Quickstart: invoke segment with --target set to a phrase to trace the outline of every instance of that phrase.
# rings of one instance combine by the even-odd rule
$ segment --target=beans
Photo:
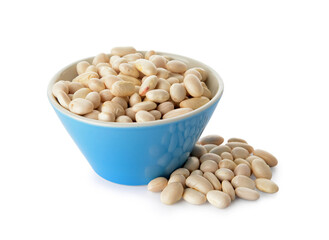
[[[247,143],[247,141],[243,139],[239,138],[230,138],[230,140],[229,138],[227,142],[236,142]]]
[[[181,183],[174,182],[169,184],[168,184],[161,193],[161,202],[165,204],[170,205],[175,203],[181,199],[184,191],[184,189]]]
[[[192,74],[189,74],[185,76],[184,80],[184,84],[187,91],[191,96],[196,97],[201,97],[203,94],[204,89],[203,88],[200,81],[196,76]]]
[[[98,116],[100,112],[97,110],[93,110],[93,111],[87,114],[83,115],[84,117],[96,120],[98,120]]]
[[[222,159],[226,159],[233,160],[233,155],[231,153],[227,152],[223,152],[220,156]]]
[[[195,157],[199,158],[203,155],[207,153],[206,149],[201,145],[197,144],[196,144],[192,150],[191,155],[191,156],[195,156]]]
[[[238,164],[234,170],[234,174],[237,176],[238,175],[243,175],[249,177],[250,177],[251,173],[250,167],[246,164],[239,164],[239,166]]]
[[[159,178],[156,178],[149,182],[148,186],[147,187],[149,191],[156,192],[160,192],[166,187],[168,182],[166,178],[162,177],[157,177]]]
[[[240,147],[236,147],[232,149],[232,154],[236,160],[236,158],[242,158],[244,159],[248,157],[249,156],[249,152],[244,148]]]
[[[177,169],[173,172],[172,173],[170,176],[171,177],[177,174],[179,175],[183,175],[186,179],[190,174],[189,170],[188,170],[185,168],[179,168]]]
[[[247,149],[249,153],[252,153],[254,151],[253,147],[248,144],[239,142],[228,142],[226,145],[232,149],[236,147],[241,147],[246,149],[246,151]]]
[[[229,169],[225,168],[222,168],[218,169],[215,173],[215,174],[218,178],[218,179],[222,181],[225,180],[231,181],[233,179],[234,175],[234,173]]]
[[[207,152],[210,152],[213,148],[217,147],[217,145],[211,144],[205,144],[204,146],[207,150]]]
[[[101,112],[100,114],[99,112],[98,119],[106,122],[114,122],[115,120],[115,114],[111,112]]]
[[[221,185],[217,177],[211,172],[204,172],[203,177],[207,179],[213,186],[215,190],[221,190]]]
[[[254,174],[256,178],[262,178],[271,179],[272,177],[272,173],[270,167],[261,159],[255,159],[254,161],[253,159],[251,166],[253,173]]]
[[[211,160],[207,160],[205,161],[201,164],[200,169],[201,170],[204,172],[212,172],[212,173],[216,172],[218,168],[218,164],[215,161]]]
[[[169,93],[167,91],[160,89],[157,89],[149,91],[146,93],[146,97],[150,100],[157,103],[162,103],[168,100],[169,98]]]
[[[231,199],[229,195],[223,192],[216,190],[212,190],[208,192],[206,197],[210,204],[211,204],[216,207],[221,209],[225,208],[229,206],[231,202]]]
[[[86,99],[92,102],[94,107],[94,109],[98,108],[101,102],[101,98],[99,93],[95,92],[91,92],[87,94],[85,98]]]
[[[237,175],[239,176],[235,176],[231,181],[231,182],[234,187],[235,188],[242,187],[246,187],[252,189],[256,188],[255,187],[255,182],[250,178],[246,176],[242,175]]]
[[[212,144],[219,145],[223,143],[224,142],[224,138],[218,135],[208,135],[200,139],[200,144],[204,145],[207,144]]]
[[[138,111],[135,116],[136,120],[136,122],[143,122],[154,121],[155,119],[155,117],[150,113],[144,110],[140,110],[142,111]]]
[[[220,145],[222,146],[218,146],[212,149],[212,151],[211,149],[209,153],[213,153],[218,155],[219,156],[224,152],[232,153],[231,152],[231,148],[225,145]]]
[[[243,187],[239,187],[235,189],[235,192],[238,197],[246,200],[255,200],[259,199],[260,195],[258,192],[249,188]]]
[[[190,188],[187,188],[184,190],[183,199],[186,201],[191,204],[199,205],[205,203],[207,199],[206,198],[205,194],[202,193],[194,189]]]
[[[81,98],[86,99],[87,95],[92,92],[98,92],[99,96],[93,93],[87,98],[94,104],[94,108],[102,112],[103,102],[112,101],[118,103],[125,109],[129,108],[127,117],[118,117],[125,114],[121,111],[118,115],[114,113],[117,122],[130,122],[129,117],[132,121],[136,121],[135,113],[141,110],[147,111],[154,116],[154,120],[169,119],[184,115],[205,105],[209,102],[212,96],[211,92],[204,81],[207,79],[207,73],[204,68],[196,67],[190,68],[183,61],[175,59],[159,54],[152,50],[144,54],[136,51],[134,47],[116,47],[111,50],[111,55],[105,53],[101,53],[94,57],[91,63],[84,61],[77,63],[76,68],[78,76],[73,77],[72,81],[59,81],[53,85],[53,95],[63,107],[69,109],[68,105],[72,99]],[[85,116],[88,118],[96,119],[95,114]],[[97,120],[109,121],[109,117],[104,117]],[[147,117],[149,122],[151,118],[149,114],[139,114]],[[211,151],[209,146],[206,151]],[[106,109],[104,113],[109,113]]]
[[[108,113],[112,113],[117,117],[125,114],[125,111],[121,105],[115,102],[109,101],[107,101],[103,103],[102,108],[102,112]]]
[[[271,154],[263,150],[257,149],[256,150],[255,149],[253,153],[256,157],[257,156],[261,158],[265,160],[264,161],[271,167],[273,167],[276,166],[278,164],[278,160]]]
[[[235,171],[234,170],[236,166],[236,164],[232,161],[227,159],[223,159],[223,160],[219,162],[219,168],[223,168],[230,169],[231,171]]]
[[[186,179],[185,176],[184,176],[180,174],[176,174],[172,176],[171,176],[168,182],[168,183],[177,182],[181,183],[183,186],[184,188],[186,184],[185,183]]]
[[[207,160],[212,160],[216,162],[217,164],[222,160],[221,157],[220,157],[217,155],[213,153],[204,153],[200,158],[200,162],[202,163]]]
[[[203,176],[203,172],[200,170],[195,170],[189,175],[198,175]]]
[[[116,122],[127,123],[131,123],[132,121],[132,120],[129,116],[123,115],[122,116],[118,116],[116,119]]]
[[[187,186],[201,192],[205,194],[207,194],[209,191],[214,189],[212,185],[207,179],[202,176],[198,175],[191,175],[193,176],[189,176],[186,180],[186,186]]]
[[[89,113],[93,111],[94,107],[92,102],[88,100],[81,98],[76,98],[71,101],[69,105],[69,110],[74,113],[79,115],[83,115]]]
[[[187,66],[184,62],[177,60],[172,60],[168,62],[167,61],[166,67],[168,70],[174,73],[183,73],[187,70]]]
[[[113,84],[111,87],[111,93],[115,96],[121,97],[130,96],[135,93],[135,88],[133,84],[129,82],[125,81],[118,81],[114,83]]]
[[[251,167],[250,163],[246,160],[241,158],[238,158],[234,160],[234,163],[237,165],[242,164],[246,164],[250,167]]]
[[[135,61],[135,67],[142,73],[147,76],[156,75],[157,73],[157,69],[155,65],[150,61],[145,59],[139,59]]]
[[[192,157],[194,156],[190,157],[189,157],[184,166],[184,168],[188,169],[191,172],[198,169],[200,165],[199,159],[196,157]]]
[[[228,194],[230,196],[231,200],[231,201],[235,200],[235,191],[232,185],[228,180],[224,180],[223,182],[222,180],[222,190],[223,192]]]
[[[256,185],[257,189],[258,189],[263,192],[270,193],[274,193],[278,192],[279,188],[274,182],[268,179],[264,178],[259,178],[255,180]]]

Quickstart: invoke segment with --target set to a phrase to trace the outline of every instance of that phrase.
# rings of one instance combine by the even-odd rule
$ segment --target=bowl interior
[[[145,126],[149,126],[168,123],[191,116],[200,112],[206,109],[217,101],[218,101],[221,96],[223,92],[224,87],[223,82],[220,76],[210,67],[203,63],[193,59],[179,55],[162,52],[157,52],[158,54],[167,56],[174,59],[180,60],[187,64],[188,68],[197,67],[201,67],[205,69],[208,73],[208,78],[206,83],[212,94],[212,99],[208,103],[201,107],[189,113],[174,118],[168,119],[164,119],[160,121],[156,121],[141,123],[126,123],[108,122],[104,122],[83,117],[72,113],[60,105],[52,94],[52,86],[58,81],[62,80],[66,80],[70,81],[78,75],[76,69],[76,64],[81,61],[87,61],[91,64],[93,57],[82,59],[69,65],[65,67],[56,74],[50,82],[48,88],[48,97],[52,105],[65,114],[78,120],[98,125],[116,127],[128,127]],[[144,53],[146,51],[138,51]]]

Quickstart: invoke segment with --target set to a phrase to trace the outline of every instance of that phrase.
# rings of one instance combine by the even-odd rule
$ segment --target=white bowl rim
[[[63,114],[82,122],[97,126],[117,128],[126,128],[145,127],[149,126],[149,127],[167,124],[175,122],[188,118],[197,114],[207,109],[218,101],[221,97],[223,93],[224,88],[224,84],[222,79],[219,75],[214,69],[203,63],[194,59],[180,55],[163,52],[157,52],[157,54],[166,55],[175,59],[184,59],[188,61],[192,61],[198,63],[200,63],[208,68],[208,69],[214,76],[217,81],[219,86],[217,92],[209,102],[199,108],[185,114],[175,117],[167,119],[164,119],[147,122],[120,123],[118,122],[106,122],[88,118],[78,115],[73,113],[61,106],[55,98],[52,93],[52,87],[57,81],[60,74],[67,69],[72,66],[77,64],[78,62],[90,59],[91,57],[86,58],[79,60],[64,67],[59,71],[53,77],[48,85],[47,95],[49,100],[54,107]],[[144,51],[137,51],[140,52],[146,52]]]

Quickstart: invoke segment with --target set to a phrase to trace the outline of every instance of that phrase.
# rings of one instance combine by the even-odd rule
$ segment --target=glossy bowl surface
[[[146,184],[155,177],[162,176],[166,177],[175,169],[183,165],[196,142],[205,128],[217,105],[223,93],[223,83],[221,78],[213,69],[202,63],[187,57],[166,53],[158,53],[177,59],[184,61],[189,67],[201,67],[208,71],[209,76],[207,82],[207,84],[212,93],[213,97],[210,102],[200,108],[181,116],[175,118],[143,123],[112,123],[89,119],[72,113],[61,106],[52,94],[51,90],[54,83],[60,80],[71,80],[77,75],[75,66],[79,61],[71,64],[60,71],[55,75],[49,84],[48,89],[48,98],[57,115],[68,132],[97,174],[110,181],[121,184],[130,185],[142,185]],[[85,60],[91,62],[92,58],[79,60]]]

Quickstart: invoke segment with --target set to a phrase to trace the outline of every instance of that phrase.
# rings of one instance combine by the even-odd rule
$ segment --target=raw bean
[[[188,74],[184,79],[184,84],[187,91],[191,96],[196,97],[201,97],[203,94],[204,89],[203,88],[200,81],[196,76],[192,74]]]
[[[224,142],[224,138],[218,135],[210,135],[206,136],[200,139],[200,144],[202,145],[209,144],[220,145]]]
[[[128,107],[128,103],[126,101],[123,97],[115,97],[110,101],[115,102],[122,106],[124,110],[125,109]]]
[[[146,93],[146,97],[150,100],[157,103],[162,103],[168,100],[169,98],[170,97],[168,92],[164,90],[160,89],[156,89],[154,90],[149,91]]]
[[[199,159],[196,157],[192,157],[194,156],[190,157],[189,157],[184,166],[184,168],[188,169],[190,172],[194,172],[193,171],[198,169],[200,165]]]
[[[69,87],[69,93],[72,94],[73,94],[78,90],[84,87],[81,83],[75,82],[70,82]]]
[[[142,122],[155,121],[155,117],[150,113],[146,111],[142,110],[140,111],[138,111],[135,116],[136,120],[136,122]]]
[[[105,86],[102,80],[101,80],[97,78],[93,78],[95,79],[90,79],[88,83],[88,85],[89,89],[96,92],[100,92],[101,90],[105,89]]]
[[[236,142],[247,143],[247,141],[243,139],[239,138],[230,138],[230,140],[229,138],[227,142]]]
[[[202,145],[207,149],[207,152],[209,152],[214,148],[218,146],[214,144],[204,144],[206,145]]]
[[[172,73],[172,71],[169,76],[169,78],[173,77],[178,79],[179,83],[182,83],[184,78],[184,76],[180,74],[176,73]]]
[[[145,59],[137,59],[134,64],[137,69],[142,73],[147,76],[156,75],[157,73],[157,69],[155,65],[150,61]]]
[[[121,80],[118,76],[110,75],[108,76],[106,76],[102,78],[103,81],[106,87],[106,88],[111,89],[111,88],[113,84],[114,83],[118,81],[122,81]]]
[[[117,73],[120,72],[119,66],[123,63],[128,63],[126,59],[124,58],[119,58],[117,59],[113,62],[112,67]]]
[[[174,104],[171,102],[164,102],[162,103],[157,106],[157,110],[161,112],[162,114],[163,115],[170,111],[174,109]]]
[[[147,51],[145,54],[145,59],[149,60],[149,59],[151,56],[156,54],[154,50],[149,50],[151,51]]]
[[[204,176],[213,186],[215,190],[221,190],[221,184],[216,176],[211,172],[206,172],[203,174],[203,178]]]
[[[182,197],[184,190],[184,189],[181,183],[174,182],[167,185],[161,193],[161,202],[165,204],[170,205],[175,203],[179,201]]]
[[[208,75],[207,71],[202,68],[198,67],[193,67],[195,68],[191,68],[191,70],[195,70],[199,72],[200,73],[202,77],[201,81],[203,81],[203,82],[207,80],[208,76]]]
[[[250,177],[251,173],[250,167],[246,164],[242,164],[244,163],[237,165],[237,166],[234,170],[234,172],[236,176],[239,175],[243,175],[249,177]]]
[[[129,104],[131,107],[135,105],[136,104],[141,102],[141,98],[139,94],[138,93],[134,93],[134,94],[130,96],[129,100]]]
[[[233,157],[231,153],[227,152],[224,152],[220,155],[222,159],[226,159],[233,160]]]
[[[171,176],[168,182],[168,183],[177,182],[181,183],[183,187],[185,187],[185,183],[186,179],[183,175],[179,174],[174,174],[176,175]]]
[[[175,77],[170,77],[166,79],[171,85],[175,83],[180,83],[179,79]]]
[[[256,188],[255,187],[255,182],[250,178],[246,176],[242,175],[237,175],[239,176],[235,176],[231,181],[231,182],[234,187],[235,188],[242,187],[246,187],[252,189]]]
[[[270,167],[273,167],[277,165],[278,164],[278,160],[271,154],[263,150],[257,149],[253,152],[254,155],[259,157],[263,159]]]
[[[183,73],[187,70],[187,66],[184,62],[177,60],[171,60],[166,63],[166,67],[170,72],[177,73]]]
[[[212,160],[216,162],[217,164],[222,160],[221,157],[213,153],[207,153],[203,154],[200,158],[200,162],[202,163],[207,160]]]
[[[82,84],[86,87],[88,87],[88,83],[90,79],[95,78],[99,78],[99,75],[97,73],[93,72],[86,72],[82,74],[73,79],[72,82],[78,82]]]
[[[98,116],[100,112],[97,110],[93,110],[92,112],[84,115],[83,116],[90,119],[98,120]]]
[[[265,160],[257,156],[252,155],[247,158],[245,159],[251,164],[254,159],[260,159],[265,161]]]
[[[160,192],[166,187],[168,182],[166,178],[162,177],[157,177],[159,178],[156,178],[149,182],[147,187],[149,191],[154,192]]]
[[[150,56],[149,60],[158,68],[164,68],[166,67],[167,59],[164,57],[160,55],[153,55],[151,56]]]
[[[219,164],[219,168],[230,169],[231,171],[235,171],[234,170],[236,166],[236,165],[232,160],[224,159],[220,161]]]
[[[207,153],[206,149],[201,145],[197,144],[193,147],[191,154],[189,155],[199,158],[203,155]]]
[[[246,151],[247,149],[249,153],[252,153],[254,151],[253,147],[248,144],[239,142],[229,142],[225,145],[229,146],[232,149],[236,147],[241,147],[246,149]]]
[[[172,173],[170,176],[170,178],[173,176],[178,174],[179,175],[183,175],[186,179],[190,174],[190,173],[188,169],[184,168],[179,168],[177,169],[173,172]]]
[[[186,201],[191,204],[199,205],[205,203],[206,201],[206,196],[202,193],[194,189],[190,188],[187,188],[184,190],[183,199]]]
[[[229,206],[231,202],[231,199],[229,195],[223,192],[216,190],[212,190],[208,192],[206,197],[207,197],[208,202],[214,206],[221,209],[225,208]]]
[[[87,94],[85,98],[86,99],[92,102],[95,110],[97,108],[100,106],[101,100],[100,94],[96,92],[91,92]]]
[[[132,119],[133,121],[137,120],[135,118],[136,112],[131,109],[133,108],[128,108],[126,109],[125,110],[125,115],[126,115]]]
[[[201,95],[210,99],[212,98],[212,94],[210,90],[208,89],[204,83],[205,82],[201,82],[201,84],[204,90],[203,93],[203,95]]]
[[[121,56],[115,55],[114,55],[110,57],[110,62],[109,60],[111,67],[113,67],[115,61],[121,58],[119,57]]]
[[[159,78],[166,79],[169,77],[170,72],[167,70],[163,68],[157,68],[157,72],[156,76]]]
[[[110,67],[112,66],[108,63],[98,63],[96,66],[97,70],[100,71],[98,70],[102,67]]]
[[[184,74],[185,77],[187,74],[192,74],[196,76],[201,81],[202,80],[202,76],[197,70],[193,69],[191,69],[187,70]]]
[[[155,120],[157,120],[161,119],[162,115],[160,111],[156,110],[152,110],[148,112],[151,113],[155,118]]]
[[[52,93],[56,98],[59,91],[60,93],[61,91],[67,94],[69,93],[69,88],[65,83],[61,82],[56,82],[52,88]]]
[[[57,99],[60,105],[67,109],[69,109],[69,105],[71,101],[70,96],[69,98],[68,94],[63,91],[59,90],[56,94],[57,94]]]
[[[236,158],[240,158],[244,159],[248,157],[249,156],[249,152],[244,148],[240,147],[236,147],[232,149],[232,154],[236,160]]]
[[[73,94],[73,99],[80,98],[84,98],[92,91],[88,88],[82,88],[78,90]]]
[[[260,195],[258,192],[249,188],[243,187],[239,187],[235,189],[235,192],[238,197],[246,200],[255,200],[259,199]]]
[[[127,123],[131,123],[132,121],[132,120],[129,116],[123,115],[121,116],[120,116],[116,118],[116,122]]]
[[[111,88],[111,93],[115,96],[121,97],[130,96],[135,93],[135,88],[133,84],[129,82],[125,81],[118,81],[114,83],[113,84]]]
[[[102,108],[102,112],[109,113],[113,113],[115,116],[116,117],[123,115],[125,115],[125,111],[121,105],[115,102],[109,101],[107,101],[103,103]],[[114,119],[113,122],[115,119],[114,117]]]
[[[96,66],[92,65],[91,65],[89,66],[88,66],[85,72],[86,73],[94,73],[98,74],[98,71]],[[75,79],[71,80],[74,81],[74,80]],[[82,75],[81,73],[80,75]]]
[[[161,78],[159,78],[159,80],[156,86],[156,89],[161,89],[167,91],[169,94],[170,90],[170,86],[171,87],[170,83],[166,80]]]
[[[90,65],[90,63],[86,61],[82,61],[78,63],[76,67],[76,68],[78,75],[79,75],[86,72],[86,70]]]
[[[194,110],[190,108],[177,108],[179,109],[175,109],[166,113],[163,117],[163,119],[167,119],[177,117],[179,116],[190,112]]]
[[[258,189],[263,192],[270,193],[274,193],[278,192],[279,188],[274,182],[268,179],[263,178],[259,178],[255,180],[256,185],[257,189]]]
[[[186,180],[186,186],[187,186],[205,194],[207,194],[209,191],[214,189],[212,185],[207,179],[202,176],[198,175],[191,175],[193,176],[189,176]]]
[[[200,169],[201,170],[204,172],[212,172],[212,173],[216,172],[217,168],[218,170],[218,165],[215,161],[211,160],[207,160],[205,161],[201,164]]]
[[[185,99],[186,95],[186,90],[182,84],[179,83],[175,83],[171,85],[170,90],[170,95],[173,101],[178,102],[180,102]]]
[[[88,100],[81,98],[76,98],[71,101],[69,105],[69,110],[74,113],[80,115],[84,115],[93,111],[94,107],[92,102]]]
[[[98,72],[101,77],[112,76],[110,75],[116,76],[117,74],[117,72],[112,68],[108,66],[103,66],[99,68],[98,71]]]
[[[245,164],[249,166],[250,167],[251,167],[250,163],[246,160],[241,158],[238,158],[234,160],[234,163],[237,165],[241,164]]]
[[[218,169],[215,173],[215,174],[221,182],[222,181],[226,180],[231,181],[233,179],[234,175],[234,173],[229,169],[223,168]]]
[[[139,93],[141,96],[145,96],[148,91],[155,89],[155,87],[156,87],[159,80],[157,76],[150,76],[148,77],[147,77],[141,85],[139,92]]]
[[[270,167],[261,159],[256,159],[254,160],[253,160],[251,165],[252,171],[256,178],[262,178],[271,179],[272,177],[272,173]]]
[[[121,57],[129,54],[136,53],[136,49],[133,47],[127,46],[129,47],[118,47],[112,48],[111,53],[111,55],[116,55]]]
[[[213,153],[218,155],[220,156],[223,152],[227,152],[231,153],[231,148],[225,145],[222,145],[218,146],[212,149],[209,153]]]
[[[222,190],[223,192],[228,194],[230,196],[231,200],[231,201],[235,200],[235,191],[232,185],[228,180],[224,180],[223,182],[222,180]]]
[[[143,110],[147,111],[154,110],[157,106],[154,102],[150,101],[143,101],[145,102],[141,102],[136,104],[131,108],[136,112]]]
[[[139,86],[141,85],[141,81],[138,79],[131,76],[125,75],[121,73],[118,76],[119,78],[123,80],[131,83],[135,85],[135,86]]]
[[[99,92],[101,98],[101,102],[111,101],[114,97],[114,96],[109,89],[105,89]]]
[[[192,176],[193,175],[198,175],[203,176],[203,172],[202,171],[197,169],[198,170],[194,170],[190,175]]]
[[[128,61],[129,64],[129,62],[133,62],[137,60],[138,59],[144,58],[142,57],[144,56],[140,53],[133,53],[125,55],[122,57]]]
[[[119,70],[122,74],[134,77],[134,78],[138,78],[139,77],[139,73],[138,71],[133,64],[129,63],[123,63],[119,65]]]
[[[192,108],[194,110],[204,105],[209,102],[209,99],[205,97],[201,97],[199,98],[193,98],[187,99],[181,102],[180,102],[179,106],[182,108]]]
[[[101,53],[97,55],[96,55],[93,60],[92,64],[96,66],[99,63],[107,63],[109,62],[109,58],[105,53]]]
[[[114,122],[115,120],[115,114],[110,112],[101,112],[100,114],[99,112],[98,118],[99,120],[109,122]]]

